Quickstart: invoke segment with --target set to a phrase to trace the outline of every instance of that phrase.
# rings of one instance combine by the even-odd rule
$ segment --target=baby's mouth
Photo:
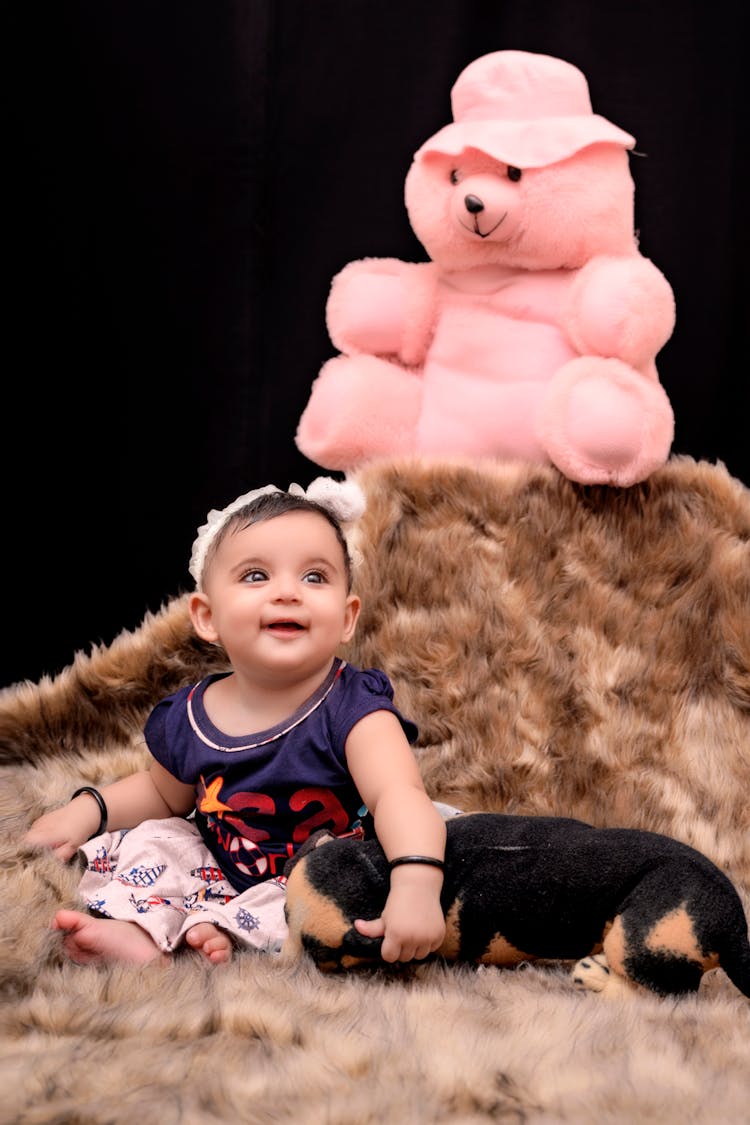
[[[266,627],[267,630],[277,632],[294,632],[303,630],[303,626],[297,622],[290,620],[289,621],[282,620],[269,623]]]

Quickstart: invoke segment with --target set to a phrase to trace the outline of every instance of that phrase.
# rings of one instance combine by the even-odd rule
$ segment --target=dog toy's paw
[[[638,992],[637,986],[631,981],[611,969],[604,954],[597,954],[583,958],[574,965],[571,971],[571,976],[574,984],[578,988],[597,992],[604,995],[608,998],[630,998]]]
[[[604,990],[610,983],[612,974],[607,963],[606,957],[602,954],[597,954],[579,960],[574,966],[571,971],[572,980],[577,988],[600,992]]]

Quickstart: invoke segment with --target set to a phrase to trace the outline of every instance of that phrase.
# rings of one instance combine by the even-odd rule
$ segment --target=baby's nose
[[[297,601],[301,598],[299,583],[298,581],[291,577],[279,577],[274,584],[272,595],[274,600],[281,601]]]

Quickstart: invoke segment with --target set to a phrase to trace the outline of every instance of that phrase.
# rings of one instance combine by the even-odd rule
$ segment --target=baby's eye
[[[509,179],[513,182],[517,182],[521,180],[522,174],[522,170],[514,166],[508,166],[507,171],[507,175]]]
[[[450,182],[454,185],[458,184],[460,179],[459,172],[457,169],[452,169],[450,175]]]
[[[325,583],[327,580],[326,576],[323,572],[315,570],[306,573],[303,577],[303,581],[312,584],[318,584]]]
[[[259,583],[267,580],[268,576],[266,572],[260,569],[252,569],[242,575],[242,581],[249,583]]]

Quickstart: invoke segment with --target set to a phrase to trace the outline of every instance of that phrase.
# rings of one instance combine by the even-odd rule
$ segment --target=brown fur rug
[[[0,694],[3,927],[0,1015],[0,1121],[11,1123],[319,1123],[329,1125],[472,1123],[489,1120],[541,1123],[750,1122],[750,1004],[718,969],[706,975],[697,995],[675,1002],[643,993],[619,1003],[574,990],[564,965],[475,970],[431,964],[407,971],[323,976],[306,960],[291,966],[250,952],[215,970],[187,951],[166,968],[80,967],[64,963],[48,922],[58,904],[75,904],[77,871],[19,843],[29,821],[83,784],[105,784],[146,760],[140,729],[155,699],[217,666],[218,653],[193,639],[180,597],[109,646],[78,655],[56,679],[15,685]],[[676,457],[646,483],[627,490],[577,486],[550,469],[494,464],[389,462],[359,472],[369,505],[356,535],[357,585],[366,603],[357,636],[346,654],[354,663],[384,667],[393,679],[398,705],[420,725],[418,752],[430,795],[466,809],[573,815],[597,824],[645,827],[673,835],[703,850],[731,876],[750,907],[750,492],[720,467]]]

